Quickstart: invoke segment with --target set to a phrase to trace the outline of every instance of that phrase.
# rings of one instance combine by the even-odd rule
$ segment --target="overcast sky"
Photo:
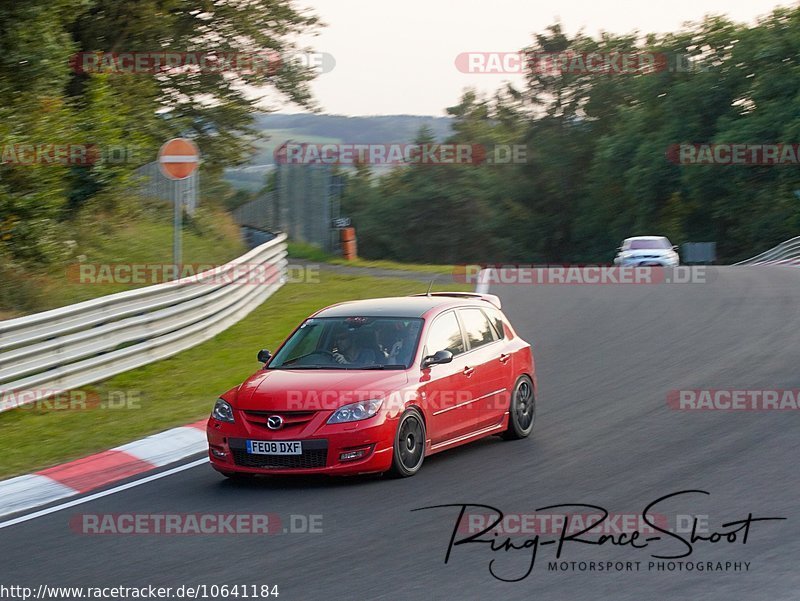
[[[779,3],[774,0],[671,0],[651,1],[615,0],[608,2],[593,0],[561,0],[557,2],[515,0],[297,0],[297,6],[307,6],[319,15],[328,26],[308,42],[317,50],[331,54],[337,63],[331,72],[320,75],[313,85],[314,92],[325,113],[352,115],[406,114],[443,115],[445,107],[456,104],[464,88],[471,87],[490,93],[515,76],[461,73],[455,66],[455,56],[465,52],[515,52],[530,43],[532,32],[540,32],[558,19],[569,34],[581,29],[593,36],[603,30],[618,33],[675,31],[685,22],[700,20],[707,14],[725,14],[737,21],[753,23],[757,17],[767,14]],[[272,104],[281,112],[299,112],[295,106]]]

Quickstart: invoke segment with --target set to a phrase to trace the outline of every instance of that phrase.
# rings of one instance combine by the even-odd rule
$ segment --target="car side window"
[[[475,308],[459,309],[460,316],[462,320],[470,349],[474,349],[497,340],[496,335],[487,317],[480,309]]]
[[[490,309],[485,311],[488,317],[494,328],[495,333],[498,339],[505,339],[505,331],[503,323],[503,317],[499,310],[494,309]]]
[[[426,350],[427,354],[431,355],[441,350],[448,350],[454,355],[462,354],[465,350],[465,346],[460,327],[454,311],[450,311],[437,317],[433,323],[428,333],[426,344]]]

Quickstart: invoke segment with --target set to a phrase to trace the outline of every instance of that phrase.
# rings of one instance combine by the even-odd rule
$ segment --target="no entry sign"
[[[167,177],[174,180],[179,180],[187,178],[197,169],[199,162],[199,151],[196,145],[191,140],[184,138],[174,138],[165,143],[160,149],[158,157],[158,162],[162,172]]]

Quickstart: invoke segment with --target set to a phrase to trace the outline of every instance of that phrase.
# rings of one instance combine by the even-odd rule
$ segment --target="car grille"
[[[269,416],[278,415],[283,419],[283,427],[300,426],[305,424],[312,420],[318,411],[249,411],[244,411],[248,422],[266,428],[267,420]]]
[[[238,466],[265,469],[305,469],[325,467],[327,462],[327,455],[328,447],[327,440],[320,440],[302,441],[304,451],[301,455],[261,455],[248,453],[244,439],[230,439],[229,443],[234,461]]]

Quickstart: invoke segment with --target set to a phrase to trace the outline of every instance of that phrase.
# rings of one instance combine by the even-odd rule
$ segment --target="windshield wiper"
[[[284,362],[283,365],[289,365],[294,363],[302,359],[310,356],[316,353],[316,351],[312,351],[312,352],[301,355],[297,357],[295,357]]]

